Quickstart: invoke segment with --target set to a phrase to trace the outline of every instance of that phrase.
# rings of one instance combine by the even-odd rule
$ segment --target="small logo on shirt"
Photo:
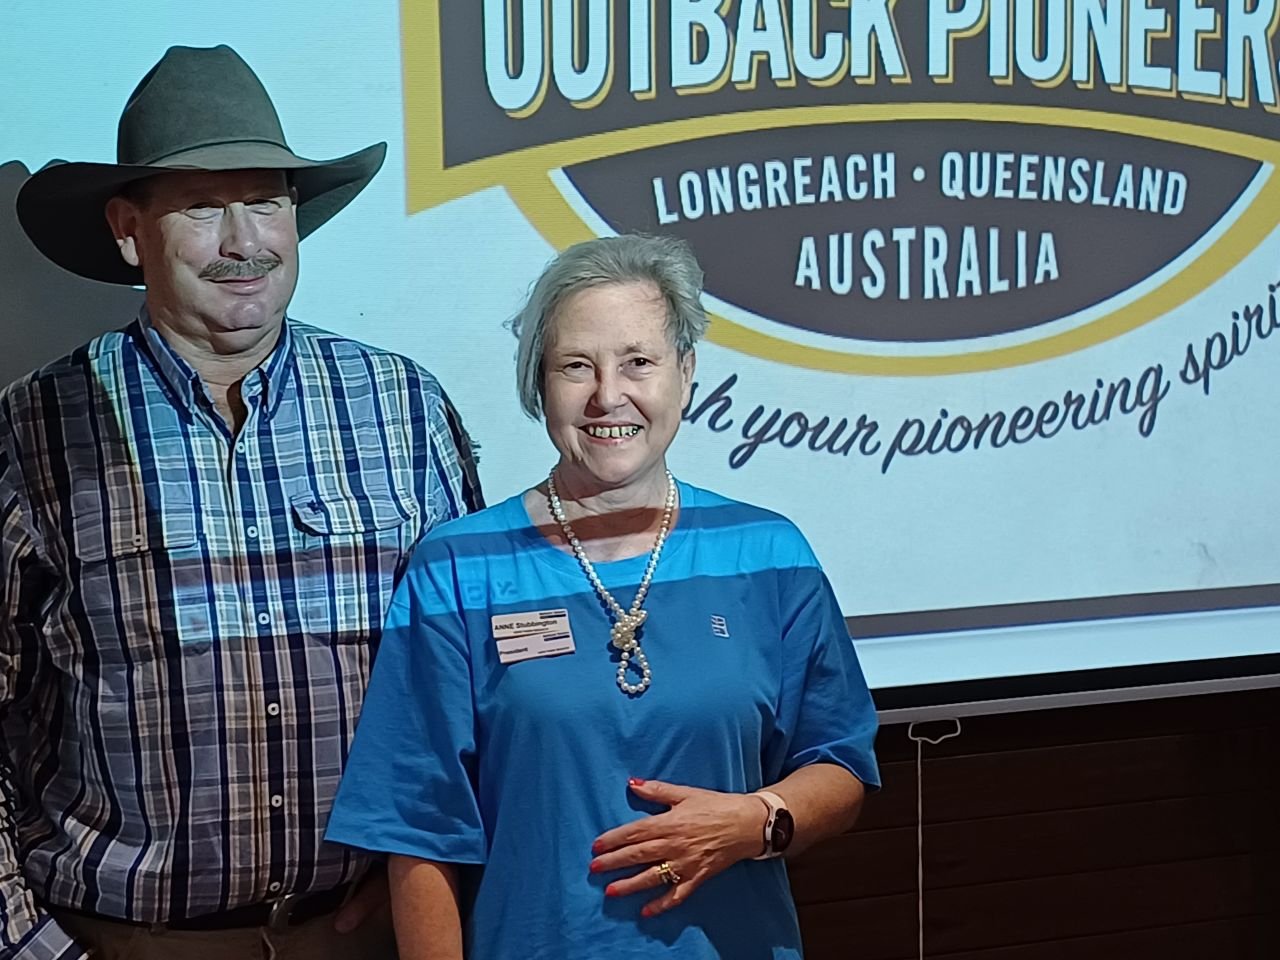
[[[712,615],[710,619],[712,632],[716,637],[729,638],[729,631],[724,616]]]

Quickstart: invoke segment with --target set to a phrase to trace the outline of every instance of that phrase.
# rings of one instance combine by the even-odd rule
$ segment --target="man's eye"
[[[633,366],[640,367],[646,367],[651,365],[651,361],[647,358],[643,357],[636,357],[630,361]]]
[[[201,202],[189,205],[187,211],[188,215],[201,219],[207,219],[218,214],[222,208],[210,202]]]
[[[270,198],[262,198],[251,200],[248,205],[257,212],[264,213],[272,213],[279,209],[281,205],[276,199]]]

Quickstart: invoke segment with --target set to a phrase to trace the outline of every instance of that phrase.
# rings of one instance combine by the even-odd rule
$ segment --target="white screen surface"
[[[1271,285],[1280,280],[1280,238],[1272,220],[1223,253],[1216,244],[1242,223],[1267,219],[1258,206],[1275,186],[1273,167],[1263,158],[1210,229],[1194,236],[1167,263],[1114,292],[1112,298],[1026,329],[944,343],[857,340],[795,330],[734,296],[734,268],[745,276],[772,264],[755,220],[722,234],[730,254],[714,250],[721,274],[708,274],[709,304],[721,331],[733,324],[806,346],[867,356],[961,355],[1028,343],[1105,318],[1195,267],[1214,249],[1224,268],[1173,298],[1155,317],[1122,333],[1029,361],[922,375],[824,369],[738,348],[726,334],[700,346],[692,416],[716,387],[735,377],[717,433],[708,409],[684,425],[669,455],[681,479],[781,511],[809,537],[852,623],[868,680],[882,688],[1280,653],[1280,521],[1272,480],[1280,470],[1280,337],[1252,337],[1247,348],[1204,383],[1181,373],[1252,304],[1270,311]],[[481,475],[489,503],[538,483],[555,459],[542,427],[524,418],[516,403],[512,336],[503,326],[557,247],[561,232],[532,212],[518,183],[498,181],[420,209],[412,202],[407,81],[416,71],[449,70],[404,37],[409,21],[395,3],[224,4],[216,23],[185,5],[124,0],[108,8],[69,2],[7,4],[0,21],[6,95],[0,99],[1,159],[36,169],[52,158],[111,161],[118,113],[136,83],[170,44],[230,43],[253,66],[274,98],[292,147],[306,157],[336,157],[382,139],[391,144],[385,168],[355,203],[302,245],[302,274],[292,316],[412,357],[441,379],[482,450]],[[1137,396],[1145,373],[1162,397],[1094,424],[1020,442],[967,444],[957,452],[888,455],[895,437],[917,418],[922,428],[995,411],[1012,412],[1122,383]],[[751,432],[774,414],[804,413],[806,424],[864,416],[878,426],[876,451],[843,455],[773,440],[741,460]],[[595,207],[569,165],[551,156],[542,179],[589,231],[609,233],[619,225]],[[916,137],[938,164],[951,145],[949,121],[920,120]],[[1074,248],[1062,246],[1046,294],[1089,279],[1073,268]],[[949,307],[959,317],[991,309],[998,295],[954,296]],[[1010,230],[1025,219],[1032,237],[1041,202],[1009,206]],[[791,162],[787,132],[778,131],[772,150]],[[1207,185],[1188,172],[1189,205]],[[1141,228],[1155,234],[1177,226],[1156,217]],[[646,134],[636,136],[635,154],[660,141]],[[911,83],[928,83],[925,62],[917,62]],[[860,230],[877,219],[850,207]],[[925,189],[939,177],[940,165],[926,165]],[[678,203],[679,183],[671,179],[665,204]],[[904,160],[899,190],[914,189]],[[1067,134],[1044,154],[1071,148]],[[659,86],[655,110],[673,98]]]

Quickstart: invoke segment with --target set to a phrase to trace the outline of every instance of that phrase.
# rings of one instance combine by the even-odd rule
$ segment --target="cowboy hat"
[[[20,190],[16,205],[22,227],[35,246],[53,262],[81,276],[111,283],[141,285],[142,271],[124,262],[104,213],[107,201],[133,182],[165,172],[211,172],[246,169],[286,170],[297,195],[297,225],[300,239],[317,229],[355,198],[379,170],[387,153],[385,141],[335,160],[319,161],[299,157],[287,146],[276,110],[261,82],[240,56],[229,47],[197,48],[171,47],[135,89],[118,122],[117,164],[53,161],[31,177]]]

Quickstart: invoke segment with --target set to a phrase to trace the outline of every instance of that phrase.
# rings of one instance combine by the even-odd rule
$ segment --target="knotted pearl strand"
[[[642,607],[666,539],[669,533],[676,499],[676,484],[670,470],[666,471],[667,489],[662,522],[634,600],[629,610],[624,610],[602,583],[566,516],[556,488],[553,469],[548,478],[548,497],[552,515],[559,524],[575,556],[596,592],[610,610],[615,620],[611,632],[611,644],[621,652],[615,681],[623,694],[636,695],[643,693],[651,684],[651,668],[636,634],[647,618],[647,613]],[[633,665],[640,673],[640,683],[632,684],[626,680],[627,665]]]

